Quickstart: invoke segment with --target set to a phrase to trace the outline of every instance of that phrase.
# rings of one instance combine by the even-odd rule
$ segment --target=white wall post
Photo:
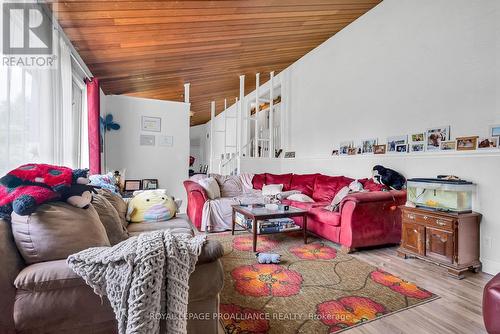
[[[227,151],[227,100],[225,97],[224,102],[224,109],[223,113],[224,123],[224,159],[222,160],[226,159]]]
[[[269,116],[269,156],[270,158],[274,158],[274,102],[273,104],[274,96],[274,71],[273,71],[271,72],[270,73],[270,89]]]
[[[240,82],[240,92],[238,108],[237,121],[237,128],[238,126],[237,134],[238,132],[237,139],[237,150],[240,157],[240,159],[243,155],[242,146],[243,148],[243,123],[244,119],[243,115],[244,91],[245,79],[245,75],[241,75],[239,76]],[[239,167],[238,165],[238,169],[239,171]],[[245,132],[248,133],[248,131]]]
[[[255,120],[254,125],[255,123],[254,134],[254,157],[258,157],[259,134],[259,124],[258,120],[259,104],[259,93],[260,77],[260,73],[256,73],[256,84],[255,95],[256,93],[255,102]]]
[[[190,103],[190,83],[185,83],[184,86],[184,93],[185,103]]]
[[[210,172],[213,173],[214,171],[214,138],[215,114],[215,110],[216,104],[215,106],[215,101],[211,101],[211,111],[210,132]]]

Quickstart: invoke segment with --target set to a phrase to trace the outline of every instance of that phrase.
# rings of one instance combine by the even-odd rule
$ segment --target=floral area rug
[[[281,255],[281,264],[258,264],[255,255],[252,251],[252,236],[246,232],[240,232],[233,236],[229,233],[212,234],[208,238],[219,240],[224,246],[225,254],[222,260],[225,273],[225,282],[221,297],[221,318],[227,334],[288,333],[336,333],[390,314],[439,298],[432,293],[346,254],[339,252],[334,244],[324,240],[310,236],[308,244],[304,245],[301,232],[295,232],[258,236],[257,252],[273,252]]]

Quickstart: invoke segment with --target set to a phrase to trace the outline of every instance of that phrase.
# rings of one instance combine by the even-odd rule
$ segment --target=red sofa
[[[265,173],[254,175],[252,182],[254,189],[262,189],[263,184],[283,184],[283,190],[298,190],[312,198],[316,202],[308,203],[286,200],[281,201],[285,204],[304,209],[308,211],[307,221],[308,231],[339,244],[348,252],[356,248],[399,243],[401,239],[401,213],[398,207],[406,202],[406,191],[382,191],[385,187],[374,183],[371,179],[359,180],[369,192],[350,194],[342,201],[338,212],[331,212],[325,208],[341,188],[350,184],[354,180],[343,176],[330,176],[319,174],[284,174],[278,175]],[[193,223],[200,228],[203,206],[208,199],[203,188],[194,181],[185,181],[184,185],[186,189],[188,200],[187,213]],[[298,217],[297,222],[300,226],[302,221]]]
[[[498,274],[490,280],[486,285],[484,289],[483,298],[483,316],[486,329],[489,334],[500,334],[500,317],[499,319],[500,311],[500,274]]]

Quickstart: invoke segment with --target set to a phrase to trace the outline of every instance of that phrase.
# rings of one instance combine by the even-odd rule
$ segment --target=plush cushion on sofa
[[[122,225],[126,228],[128,224],[128,222],[126,218],[127,210],[127,204],[120,195],[112,192],[108,190],[101,189],[97,191],[99,192],[98,193],[106,198],[113,206],[117,212],[120,218]]]
[[[266,173],[266,177],[265,184],[283,184],[283,191],[287,191],[290,190],[290,185],[292,177],[293,174],[289,173],[290,174],[278,174],[280,175]]]
[[[199,180],[198,182],[204,189],[208,197],[213,200],[221,197],[220,188],[217,182],[214,177],[209,177]]]
[[[290,188],[292,190],[297,190],[306,195],[312,197],[315,181],[316,177],[321,174],[307,174],[301,175],[297,174],[293,174],[291,181]]]
[[[104,246],[110,246],[106,231],[96,211],[92,205],[87,209],[81,209],[62,202],[54,202],[42,205],[32,215],[26,216],[20,216],[14,213],[12,215],[12,230],[17,247],[27,264],[63,259],[67,258],[69,255],[91,247]]]
[[[277,195],[281,193],[283,189],[283,184],[267,184],[262,187],[262,195],[265,196],[273,196]]]
[[[341,224],[341,214],[338,212],[333,212],[328,210],[323,207],[313,207],[309,212],[309,214],[310,218],[314,220],[322,223],[327,225],[336,226],[340,226]]]
[[[260,190],[261,190],[264,184],[266,184],[266,174],[264,173],[262,174],[255,174],[253,177],[252,181],[253,189]]]
[[[55,261],[51,261],[33,264],[26,267],[19,273],[14,282],[15,288],[30,291],[42,291],[79,286],[86,283],[76,273],[72,271],[66,263],[66,260],[57,260]]]
[[[117,212],[113,206],[103,195],[98,194],[93,196],[92,206],[96,209],[99,216],[101,222],[104,226],[106,230],[107,235],[111,245],[114,245],[128,238],[129,237],[126,228],[122,224],[121,220]]]
[[[303,202],[314,203],[314,201],[312,198],[305,194],[300,193],[298,194],[293,194],[287,197],[287,199],[294,201]]]
[[[315,180],[314,191],[312,197],[315,201],[320,202],[326,201],[331,202],[337,192],[345,186],[348,186],[353,180],[343,176],[334,176],[318,175]]]
[[[218,184],[220,189],[221,197],[235,197],[241,195],[243,192],[243,184],[239,175],[221,175],[215,174],[211,176],[213,176]]]

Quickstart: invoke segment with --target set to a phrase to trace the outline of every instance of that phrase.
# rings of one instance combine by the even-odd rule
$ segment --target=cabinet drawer
[[[431,215],[412,213],[413,212],[408,212],[404,214],[404,219],[407,221],[423,224],[427,226],[434,227],[451,231],[453,228],[453,219],[439,217]]]

